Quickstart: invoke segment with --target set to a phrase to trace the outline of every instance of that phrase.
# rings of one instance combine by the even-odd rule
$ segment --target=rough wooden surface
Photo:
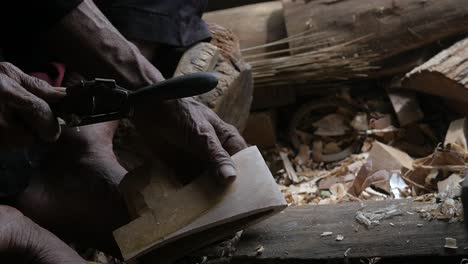
[[[253,96],[253,83],[250,66],[242,60],[237,37],[229,30],[218,25],[210,24],[210,30],[213,37],[212,44],[217,46],[221,53],[220,58],[214,69],[219,79],[219,85],[212,91],[203,95],[195,97],[198,100],[214,110],[224,121],[235,126],[241,133],[245,127],[249,114]]]
[[[398,119],[399,123],[402,127],[412,124],[421,120],[424,118],[424,114],[421,109],[419,103],[418,99],[414,92],[400,91],[388,91],[387,93],[396,115]]]
[[[121,250],[123,256],[127,260],[149,253],[155,263],[166,263],[173,259],[177,259],[188,253],[232,234],[249,225],[283,210],[286,206],[286,202],[260,153],[256,147],[249,147],[233,156],[233,160],[238,171],[237,178],[232,184],[223,188],[213,181],[212,175],[207,174],[201,175],[187,185],[183,186],[174,182],[175,176],[171,170],[154,161],[148,164],[149,168],[138,170],[124,179],[121,188],[133,219],[130,223],[114,231],[114,236]],[[180,239],[189,239],[193,243],[179,243]],[[218,230],[213,233],[212,229]]]
[[[449,48],[441,52],[425,63],[407,74],[402,83],[402,87],[451,99],[452,100],[464,102],[466,104],[468,101],[468,37]]]
[[[357,43],[354,51],[358,54],[368,49],[382,58],[390,57],[396,54],[423,46],[449,36],[468,32],[468,6],[465,0],[447,0],[443,1],[431,0],[426,1],[416,0],[377,0],[373,1],[363,0],[339,1],[311,0],[283,0],[284,5],[286,26],[289,36],[300,34],[306,31],[313,36],[315,33],[318,37],[291,41],[291,47],[299,47],[305,44],[309,45],[314,44],[314,48],[333,45],[353,40],[371,34],[371,38],[362,43]]]
[[[345,251],[349,250],[347,255],[349,259],[359,258],[382,257],[390,258],[401,257],[448,256],[462,256],[467,254],[463,247],[468,247],[467,234],[462,223],[448,223],[436,220],[429,222],[420,218],[417,211],[425,207],[426,203],[407,200],[389,200],[391,201],[345,203],[337,205],[323,205],[299,207],[292,207],[277,215],[245,231],[233,257],[235,263],[297,263],[308,263],[319,261],[336,259],[340,264],[343,260]],[[367,229],[356,222],[355,217],[357,211],[371,212],[379,209],[386,208],[395,204],[403,213],[403,215],[381,221],[380,225],[371,227]],[[445,237],[451,237],[457,239],[459,248],[455,250],[444,249]],[[264,248],[264,252],[260,256],[256,256],[256,250],[261,244]],[[324,232],[333,232],[333,236],[325,237],[319,236]],[[336,235],[344,235],[344,240],[336,241]],[[417,224],[423,224],[419,228]]]
[[[258,46],[273,42],[284,38],[287,36],[284,22],[283,9],[281,1],[272,1],[263,3],[244,6],[229,9],[206,13],[204,14],[203,19],[211,23],[215,23],[232,30],[240,39],[240,45],[242,49]],[[276,50],[280,48],[278,45],[274,47],[266,47],[255,51],[257,52],[266,52]],[[248,56],[248,52],[244,54]]]

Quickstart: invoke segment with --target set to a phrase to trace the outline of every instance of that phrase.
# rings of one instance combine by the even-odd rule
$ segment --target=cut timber
[[[466,118],[462,119],[456,120],[451,123],[446,135],[445,139],[444,144],[456,144],[465,149],[465,151],[468,151],[468,119]]]
[[[443,97],[468,104],[468,37],[454,45],[438,54],[430,60],[407,74],[402,84],[402,87],[434,95]]]
[[[356,259],[358,264],[360,259],[377,257],[388,258],[406,257],[455,256],[465,256],[468,244],[466,232],[462,223],[449,223],[435,220],[428,222],[419,217],[418,211],[427,207],[427,203],[405,199],[378,202],[366,201],[359,203],[346,203],[335,205],[321,205],[297,207],[291,207],[272,218],[245,231],[232,257],[232,263],[326,263],[327,259],[335,263],[349,263],[345,259]],[[356,211],[371,212],[395,206],[404,214],[385,220],[381,221],[380,225],[366,229],[355,221]],[[444,250],[445,237],[451,237],[457,239],[459,248],[452,251]],[[256,255],[256,249],[261,244],[265,250],[260,256]],[[334,236],[326,237],[319,237],[322,233],[328,231],[333,232]],[[342,241],[335,241],[335,235],[345,236]],[[422,227],[416,226],[422,223]]]
[[[283,0],[286,25],[290,49],[293,55],[289,56],[284,55],[271,59],[247,60],[253,66],[255,85],[283,85],[293,80],[299,83],[307,81],[320,82],[351,80],[360,78],[393,75],[402,69],[402,65],[406,65],[411,52],[434,43],[440,40],[468,33],[468,6],[465,0],[424,1],[418,0],[358,0],[336,1]]]
[[[268,111],[264,112],[255,112],[250,114],[247,124],[246,128],[242,134],[247,143],[252,145],[256,145],[262,148],[271,148],[275,147],[277,141],[276,134],[276,114],[272,111]]]
[[[286,38],[286,30],[283,13],[283,8],[280,1],[273,1],[264,3],[256,4],[218,11],[206,13],[204,14],[203,19],[210,23],[216,23],[233,31],[240,39],[240,45],[242,49],[260,46]],[[282,46],[267,46],[256,50],[256,52],[270,52],[278,49]],[[247,51],[244,55],[248,54]]]
[[[355,196],[359,196],[364,189],[363,186],[367,187],[365,184],[369,177],[378,172],[382,171],[387,174],[392,171],[400,171],[402,175],[413,168],[413,159],[407,154],[399,150],[379,142],[375,141],[369,154],[369,158],[367,163],[361,168],[356,177],[349,191],[349,193]]]
[[[400,126],[406,126],[422,120],[424,118],[424,114],[421,109],[417,98],[415,94],[410,92],[403,91],[389,91],[388,95],[398,119]]]
[[[284,209],[287,205],[260,153],[256,147],[251,147],[233,155],[233,160],[238,170],[237,179],[230,185],[222,188],[207,174],[199,176],[191,183],[185,186],[180,186],[173,183],[174,179],[169,170],[154,162],[150,166],[136,171],[125,178],[121,185],[130,212],[134,220],[130,223],[114,232],[114,236],[126,261],[148,253],[145,258],[151,259],[151,263],[167,263],[204,246],[223,238]]]

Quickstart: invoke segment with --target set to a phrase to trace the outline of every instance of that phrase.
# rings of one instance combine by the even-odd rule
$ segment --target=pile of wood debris
[[[461,203],[459,199],[461,191],[461,183],[468,168],[467,130],[468,126],[468,119],[457,119],[450,123],[446,133],[441,132],[446,126],[443,121],[425,118],[419,102],[415,97],[383,92],[367,98],[356,97],[347,92],[342,92],[331,99],[306,104],[293,115],[286,142],[264,152],[265,158],[285,197],[290,205],[333,204],[351,201],[397,199],[412,197],[422,201],[434,200],[434,206],[421,212],[421,216],[429,220],[434,218],[457,222],[463,218]],[[404,112],[398,111],[401,99],[418,111]],[[401,120],[412,120],[403,126]],[[451,119],[447,115],[442,120]]]

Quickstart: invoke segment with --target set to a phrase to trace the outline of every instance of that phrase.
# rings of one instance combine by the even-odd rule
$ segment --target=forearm
[[[65,17],[51,30],[47,36],[47,46],[51,48],[51,52],[62,60],[74,70],[79,72],[89,77],[111,78],[117,80],[118,83],[129,88],[137,88],[163,80],[162,74],[141,54],[138,48],[123,37],[99,10],[91,0],[86,0]]]

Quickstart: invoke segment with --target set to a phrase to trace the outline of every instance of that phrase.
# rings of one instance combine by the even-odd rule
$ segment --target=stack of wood
[[[379,0],[375,1],[361,0],[344,1],[340,0],[283,0],[256,4],[207,13],[204,18],[208,21],[217,23],[232,29],[239,38],[245,61],[251,63],[255,85],[253,108],[265,108],[294,103],[297,96],[319,92],[326,88],[335,87],[358,80],[366,80],[405,74],[437,53],[468,34],[468,6],[465,0],[448,0],[444,1],[426,0]],[[409,88],[438,95],[436,87],[431,88],[421,84],[420,78],[437,86],[428,79],[434,78],[439,79],[441,75],[466,87],[466,49],[466,41],[440,55],[428,65],[414,71],[406,77],[419,80],[404,82]],[[454,55],[458,57],[458,63],[455,58],[450,59]],[[450,92],[452,97],[457,95]],[[423,72],[432,72],[430,75]]]

